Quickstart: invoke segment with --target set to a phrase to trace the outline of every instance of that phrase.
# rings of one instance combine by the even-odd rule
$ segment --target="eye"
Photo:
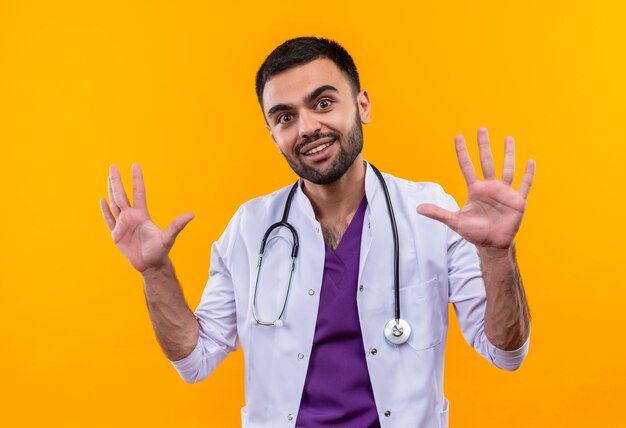
[[[332,101],[330,99],[326,98],[319,100],[317,104],[317,107],[321,109],[325,109],[331,106],[332,105]]]
[[[293,118],[294,117],[290,114],[288,113],[284,113],[277,117],[277,122],[283,124],[290,122]]]

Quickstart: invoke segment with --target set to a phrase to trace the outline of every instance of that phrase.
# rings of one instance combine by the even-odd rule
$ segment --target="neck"
[[[363,160],[362,154],[359,154],[351,166],[341,178],[333,183],[325,185],[318,185],[304,179],[303,191],[311,201],[317,220],[321,222],[352,218],[365,194],[365,166]]]

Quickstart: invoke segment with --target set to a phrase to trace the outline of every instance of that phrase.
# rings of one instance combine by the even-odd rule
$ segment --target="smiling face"
[[[329,184],[339,180],[352,165],[361,152],[363,143],[362,132],[362,123],[369,123],[369,100],[366,92],[362,91],[355,95],[348,79],[330,59],[320,58],[277,74],[266,82],[263,92],[263,110],[271,136],[296,174],[304,179],[316,184]]]

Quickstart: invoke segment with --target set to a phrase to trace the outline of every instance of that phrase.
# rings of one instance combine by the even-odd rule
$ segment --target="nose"
[[[321,126],[314,113],[308,112],[302,112],[299,116],[299,134],[300,138],[305,138],[320,132]]]

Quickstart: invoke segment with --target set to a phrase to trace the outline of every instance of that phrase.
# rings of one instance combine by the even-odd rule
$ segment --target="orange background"
[[[107,165],[118,163],[128,184],[132,161],[143,165],[152,217],[162,226],[186,210],[197,216],[179,238],[171,255],[191,308],[197,306],[207,277],[210,247],[240,203],[290,183],[295,177],[269,138],[254,93],[254,74],[265,56],[286,38],[310,34],[337,39],[353,54],[372,101],[372,123],[365,128],[365,156],[383,170],[405,178],[440,182],[462,204],[466,192],[453,149],[454,134],[465,133],[476,159],[475,132],[480,124],[489,127],[497,162],[502,160],[502,141],[506,134],[516,137],[518,174],[529,156],[537,159],[537,175],[518,242],[519,260],[532,312],[533,332],[530,355],[516,373],[501,372],[483,360],[463,341],[453,318],[448,341],[445,394],[451,401],[451,427],[617,427],[626,424],[622,409],[625,347],[623,299],[626,295],[621,267],[624,263],[624,116],[626,104],[625,9],[618,2],[530,1],[504,5],[500,2],[392,2],[390,7],[359,2],[216,2],[124,1],[90,2],[61,0],[46,2],[0,0],[0,228],[0,425],[10,427],[51,426],[238,426],[243,398],[242,354],[232,354],[207,381],[191,386],[183,382],[160,351],[149,322],[140,279],[113,245],[98,208],[98,199],[106,195]]]

